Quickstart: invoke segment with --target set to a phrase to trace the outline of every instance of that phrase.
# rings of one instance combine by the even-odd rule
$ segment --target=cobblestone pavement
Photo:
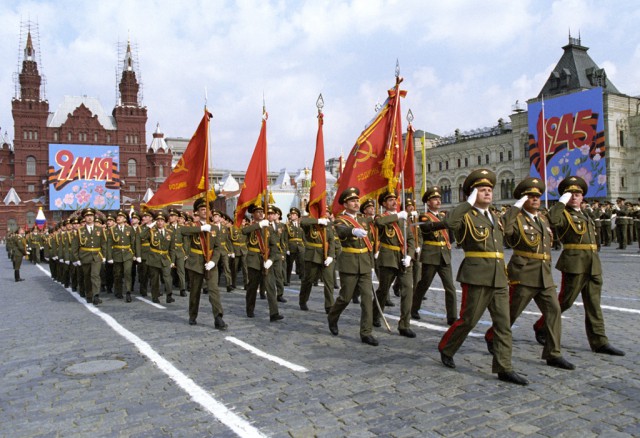
[[[266,302],[258,300],[255,319],[244,317],[244,291],[221,292],[229,331],[216,331],[205,294],[196,327],[187,325],[187,298],[176,296],[176,302],[159,308],[138,299],[129,304],[102,293],[104,303],[97,308],[83,304],[78,296],[49,279],[47,265],[22,264],[24,282],[14,283],[11,265],[1,248],[0,267],[0,437],[108,436],[155,437],[249,436],[253,435],[306,437],[439,436],[640,436],[640,372],[637,342],[640,334],[640,255],[636,246],[622,251],[604,247],[601,256],[606,273],[602,301],[610,343],[628,352],[624,358],[591,353],[584,333],[583,308],[577,304],[563,315],[563,355],[578,367],[574,372],[550,368],[540,359],[541,347],[535,342],[531,327],[539,312],[533,303],[513,327],[514,369],[532,382],[527,388],[500,382],[491,372],[491,360],[481,336],[469,337],[456,356],[457,370],[442,367],[436,347],[445,329],[444,293],[437,277],[424,304],[421,322],[411,322],[419,337],[410,340],[375,328],[381,346],[374,348],[361,343],[358,334],[359,309],[352,304],[340,319],[340,337],[329,335],[320,287],[313,290],[309,313],[298,310],[297,280],[284,291],[289,303],[279,305],[285,320],[270,324]],[[392,297],[397,306],[386,309],[393,329],[398,315],[398,298]],[[472,333],[482,335],[489,325],[488,313]],[[454,249],[454,273],[463,253]],[[250,352],[248,345],[270,356]]]

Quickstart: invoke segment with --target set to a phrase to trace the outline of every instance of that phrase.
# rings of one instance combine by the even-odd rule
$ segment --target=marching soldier
[[[304,232],[305,249],[303,254],[305,261],[304,275],[302,279],[299,298],[299,305],[301,310],[308,311],[308,307],[307,303],[309,299],[313,283],[316,278],[321,277],[323,282],[325,312],[328,314],[334,302],[333,294],[334,282],[334,273],[335,243],[333,229],[329,220],[326,216],[318,219],[308,216],[301,219],[299,229]],[[298,271],[300,265],[296,262],[296,270]]]
[[[85,208],[82,214],[85,220],[85,226],[78,229],[75,234],[72,240],[71,252],[72,260],[76,265],[82,267],[85,285],[84,289],[87,303],[92,303],[97,306],[103,301],[99,298],[100,286],[100,272],[102,265],[106,260],[106,235],[103,229],[94,223],[95,215],[95,210],[91,208]]]
[[[174,245],[175,233],[170,228],[165,227],[167,218],[163,212],[158,212],[155,217],[155,225],[144,227],[140,235],[141,240],[148,240],[150,244],[149,252],[147,260],[147,265],[153,303],[159,303],[160,290],[160,279],[161,275],[164,283],[167,304],[174,302],[172,295],[171,268],[174,266],[172,262],[174,254]]]
[[[143,233],[146,228],[150,228],[152,223],[152,214],[148,209],[141,212],[141,223],[138,229],[140,234],[141,248],[141,261],[139,265],[139,271],[140,295],[146,298],[149,282],[149,272],[147,262],[150,252],[150,248],[149,233]]]
[[[369,227],[371,220],[358,216],[360,204],[358,188],[354,187],[345,190],[340,194],[339,202],[345,209],[344,213],[339,215],[334,222],[336,233],[339,237],[342,248],[338,265],[340,273],[341,288],[340,293],[330,310],[328,316],[328,323],[331,334],[335,336],[339,335],[338,322],[341,314],[349,304],[355,291],[359,290],[361,311],[360,326],[360,336],[362,342],[372,346],[377,346],[378,342],[372,334],[373,306],[372,274],[374,268],[373,249]]]
[[[510,321],[511,327],[533,298],[545,318],[545,339],[542,357],[549,366],[573,371],[576,367],[561,356],[561,312],[551,271],[551,253],[552,239],[551,230],[546,218],[539,213],[541,195],[545,190],[545,184],[538,178],[526,178],[515,189],[513,194],[515,199],[519,199],[511,209],[504,216],[504,232],[507,243],[514,251],[508,265],[508,275],[510,283]],[[494,330],[492,326],[484,335],[490,353],[493,352]]]
[[[169,227],[175,232],[175,246],[173,262],[175,268],[172,269],[172,276],[177,277],[177,285],[179,289],[181,298],[186,296],[185,263],[187,256],[184,249],[183,238],[181,231],[182,225],[179,224],[180,212],[174,208],[170,208],[168,212],[169,218]]]
[[[189,311],[189,324],[196,326],[203,280],[207,283],[209,301],[212,307],[215,329],[226,330],[228,326],[223,319],[223,308],[221,302],[218,283],[218,269],[214,269],[219,260],[222,250],[218,230],[206,222],[207,208],[205,198],[199,198],[194,203],[193,209],[198,218],[193,225],[188,225],[181,228],[182,234],[188,242],[189,251],[185,266],[190,278]]]
[[[601,215],[600,214],[601,224],[601,246],[610,246],[612,239],[612,214],[611,203],[607,201],[604,203]]]
[[[558,296],[562,313],[570,308],[579,294],[581,294],[585,312],[585,323],[587,336],[591,349],[597,353],[620,356],[624,356],[624,352],[610,345],[605,333],[604,320],[600,304],[602,282],[602,270],[597,248],[594,222],[579,209],[583,198],[588,189],[588,185],[581,177],[571,176],[564,179],[558,186],[558,191],[561,196],[558,203],[549,210],[549,219],[559,232],[563,245],[563,250],[556,264],[556,268],[562,272],[562,286]],[[545,316],[543,315],[533,326],[536,333],[545,328]]]
[[[412,306],[412,318],[420,319],[419,311],[423,300],[436,274],[440,277],[445,293],[445,303],[447,319],[447,323],[450,327],[457,318],[457,296],[452,274],[451,259],[451,245],[449,235],[444,219],[439,210],[441,203],[441,195],[439,186],[432,186],[423,195],[422,200],[427,206],[427,211],[419,217],[422,240],[422,249],[419,262],[422,264],[421,277],[416,288]]]
[[[110,294],[113,293],[114,277],[113,263],[106,263],[104,267],[105,283],[106,292]],[[105,233],[108,233],[110,229],[114,226],[116,222],[115,217],[109,212],[106,216],[106,224]]]
[[[391,287],[397,277],[400,281],[400,317],[398,328],[400,335],[413,339],[417,335],[410,328],[410,319],[413,296],[413,276],[411,262],[415,249],[415,243],[413,235],[408,226],[407,221],[408,215],[406,211],[397,212],[397,197],[395,193],[388,190],[379,195],[378,203],[385,209],[383,214],[377,217],[374,221],[378,229],[378,234],[380,241],[380,248],[377,259],[379,279],[379,287],[376,293],[380,308],[376,306],[373,309],[373,326],[378,327],[382,326],[380,320]]]
[[[469,173],[463,184],[463,191],[468,197],[467,201],[459,204],[445,221],[455,235],[457,241],[465,253],[465,257],[458,271],[457,280],[462,284],[462,304],[459,317],[443,336],[438,346],[442,362],[446,367],[455,368],[453,357],[487,308],[491,309],[491,314],[494,330],[494,350],[492,370],[501,381],[527,386],[528,381],[513,371],[511,360],[512,342],[509,314],[509,305],[508,284],[503,249],[503,225],[490,209],[496,177],[492,170],[480,169]]]
[[[229,230],[229,235],[234,251],[234,256],[231,262],[231,274],[232,288],[236,290],[236,284],[238,271],[242,271],[244,290],[247,290],[248,280],[248,270],[246,260],[248,251],[246,242],[247,238],[241,231],[241,229],[235,226],[231,220],[231,224]],[[243,226],[249,225],[245,217],[243,220]]]
[[[615,222],[616,228],[616,235],[618,243],[618,249],[626,249],[628,241],[628,210],[624,198],[618,198],[616,201],[616,205],[614,208],[616,216]]]
[[[127,224],[127,215],[123,210],[119,210],[116,216],[116,225],[107,231],[107,262],[113,266],[113,270],[115,289],[115,297],[119,299],[123,299],[123,278],[126,291],[126,297],[125,301],[129,304],[132,300],[131,295],[131,288],[132,282],[131,278],[132,266],[134,260],[137,262],[141,261],[140,254],[141,254],[140,239],[131,226]]]
[[[262,206],[253,204],[249,208],[249,213],[253,215],[253,223],[243,228],[242,233],[247,236],[247,244],[248,248],[247,263],[249,274],[249,281],[246,296],[246,313],[249,318],[253,318],[258,287],[264,278],[271,322],[277,321],[285,318],[278,312],[277,295],[275,280],[274,265],[281,261],[282,255],[278,246],[280,239],[276,229],[264,217],[264,210]]]
[[[374,222],[376,215],[376,205],[374,199],[367,199],[361,203],[359,211],[366,218],[371,219],[368,223],[369,230],[368,230],[371,235],[371,242],[374,249],[374,254],[378,253],[379,247],[378,230]],[[359,304],[359,291],[357,290],[353,292],[352,302],[355,304]],[[385,306],[393,306],[393,301],[388,300]],[[338,235],[334,233],[336,236],[338,243],[339,241]],[[337,252],[336,257],[337,259],[338,254]]]
[[[217,267],[219,274],[224,276],[227,290],[228,292],[233,291],[229,259],[232,253],[235,256],[229,236],[229,230],[223,223],[222,213],[218,210],[212,209],[211,213],[213,222],[212,228],[218,237],[221,245],[221,253],[219,263],[217,263]]]
[[[277,297],[278,302],[286,303],[287,299],[284,296],[284,289],[286,274],[286,251],[288,247],[288,237],[285,225],[281,222],[282,212],[277,206],[273,205],[274,206],[269,206],[267,218],[275,229],[279,238],[278,245],[278,249],[281,255],[280,260],[273,264],[277,265],[273,269],[275,276],[275,281]]]
[[[43,246],[44,241],[43,240],[43,236],[37,226],[34,226],[32,231],[29,237],[29,247],[31,255],[31,260],[33,264],[40,263],[41,259],[41,255],[40,252]]]
[[[297,276],[302,280],[304,276],[304,267],[305,259],[304,255],[305,249],[303,238],[303,230],[301,229],[300,222],[301,213],[299,209],[295,207],[291,207],[289,215],[289,220],[286,225],[286,229],[288,238],[288,242],[286,270],[286,280],[284,285],[290,285],[293,266],[295,262]]]
[[[408,215],[407,221],[410,232],[413,234],[415,250],[411,262],[413,277],[413,292],[414,296],[419,281],[421,277],[422,266],[420,262],[420,255],[422,248],[422,234],[416,224],[419,220],[419,215],[416,208],[416,205],[413,199],[409,198],[405,201],[405,209]],[[396,284],[398,283],[398,279],[396,279]],[[394,288],[395,290],[395,283]]]
[[[20,275],[20,270],[22,262],[25,256],[29,255],[29,251],[25,234],[24,228],[20,227],[16,235],[12,236],[10,240],[11,242],[11,256],[13,264],[15,282],[25,281]]]

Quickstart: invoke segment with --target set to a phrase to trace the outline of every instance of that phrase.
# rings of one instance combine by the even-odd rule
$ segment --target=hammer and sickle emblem
[[[373,147],[369,140],[365,140],[364,142],[360,144],[356,151],[355,150],[356,155],[361,154],[361,157],[356,156],[354,165],[354,169],[356,167],[358,162],[364,162],[371,158],[377,158],[377,155],[373,153]],[[362,146],[366,145],[369,150],[363,150]]]
[[[186,166],[185,165],[183,157],[182,156],[176,165],[173,171],[174,173],[183,172],[188,172],[188,170]]]

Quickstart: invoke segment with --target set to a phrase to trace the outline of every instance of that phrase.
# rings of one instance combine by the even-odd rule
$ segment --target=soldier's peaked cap
[[[558,191],[560,195],[564,194],[566,192],[579,193],[586,194],[588,190],[588,186],[586,182],[583,178],[576,176],[569,176],[561,181],[558,187]]]
[[[359,199],[360,192],[358,188],[356,187],[352,187],[345,189],[340,195],[339,200],[339,204],[343,205],[346,202],[353,199]]]
[[[82,213],[82,215],[83,217],[89,215],[94,215],[95,217],[95,210],[91,208],[85,208]]]
[[[423,203],[425,203],[430,199],[436,197],[442,197],[440,188],[437,186],[433,186],[429,188],[428,188],[423,195],[422,198]]]
[[[463,191],[466,196],[469,196],[473,189],[477,187],[483,187],[487,186],[493,188],[496,182],[496,176],[494,172],[488,169],[477,169],[469,174],[465,180],[463,184]]]
[[[384,203],[387,199],[393,198],[397,198],[397,195],[392,191],[386,190],[380,194],[378,198],[378,203],[380,204]]]
[[[545,190],[545,185],[543,181],[539,178],[533,177],[528,177],[519,183],[514,190],[513,195],[515,199],[520,199],[522,196],[527,195],[541,196]]]

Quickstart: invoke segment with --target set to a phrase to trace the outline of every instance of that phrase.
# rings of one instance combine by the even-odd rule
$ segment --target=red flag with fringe
[[[340,213],[343,209],[338,201],[341,193],[348,188],[357,187],[360,191],[361,200],[374,199],[385,190],[397,190],[400,168],[397,164],[403,161],[401,145],[402,137],[400,97],[406,97],[406,91],[398,89],[402,77],[396,77],[396,86],[388,91],[388,97],[385,103],[376,116],[367,126],[361,134],[349,154],[344,169],[338,181],[338,187],[332,208],[334,214]]]
[[[313,165],[311,183],[309,202],[309,215],[315,219],[324,217],[326,209],[326,180],[325,161],[323,135],[323,114],[319,111],[318,118],[318,127],[316,143],[316,147]]]
[[[407,134],[405,139],[405,143],[403,163],[404,186],[405,194],[414,193],[415,187],[415,165],[414,142],[414,131],[413,127],[410,123],[407,128]]]
[[[237,203],[235,222],[236,226],[240,227],[248,207],[253,204],[263,205],[263,199],[267,193],[268,182],[267,171],[267,152],[266,123],[268,116],[266,112],[263,112],[262,123],[260,133],[252,156],[246,172],[245,177]]]
[[[188,144],[184,153],[170,174],[160,186],[154,195],[145,205],[149,207],[157,208],[176,203],[180,203],[186,200],[196,197],[207,190],[208,166],[208,139],[209,121],[212,115],[205,109],[205,113],[197,129]]]

